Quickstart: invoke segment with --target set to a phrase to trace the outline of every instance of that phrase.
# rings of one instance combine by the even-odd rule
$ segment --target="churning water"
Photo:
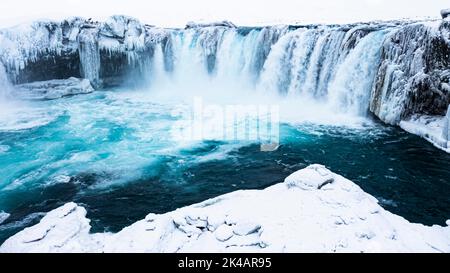
[[[330,28],[289,30],[285,27],[246,31],[209,28],[172,33],[171,44],[157,44],[150,63],[141,67],[148,70],[147,87],[141,90],[122,89],[98,91],[90,94],[51,100],[30,101],[11,98],[10,86],[3,81],[0,104],[0,210],[11,214],[0,226],[0,242],[25,227],[36,223],[46,212],[72,200],[86,207],[94,231],[117,231],[150,213],[162,213],[238,189],[260,189],[282,181],[287,175],[310,164],[319,163],[352,180],[378,199],[385,208],[412,221],[428,224],[442,224],[450,217],[450,156],[418,137],[378,122],[367,115],[372,83],[378,64],[382,41],[390,31],[384,30],[375,31],[360,38],[355,47],[345,45],[353,31],[343,31]],[[173,113],[183,103],[190,103],[195,95],[209,103],[226,104],[276,104],[280,110],[280,146],[276,151],[262,152],[258,141],[244,140],[174,140],[170,131],[181,118]],[[80,53],[85,76],[93,82],[98,81],[99,57],[88,51]]]

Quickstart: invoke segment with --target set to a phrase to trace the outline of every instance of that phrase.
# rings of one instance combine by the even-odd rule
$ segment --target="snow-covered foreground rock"
[[[450,105],[449,107],[446,116],[429,116],[425,115],[419,116],[412,116],[410,119],[402,121],[399,124],[401,128],[410,133],[415,134],[424,138],[430,142],[438,148],[450,153]]]
[[[225,252],[419,252],[450,252],[450,226],[427,226],[411,223],[404,219],[385,210],[379,206],[376,199],[363,191],[352,182],[334,173],[319,165],[312,165],[289,176],[284,183],[280,183],[263,190],[244,190],[231,193],[171,212],[162,215],[150,214],[143,219],[117,233],[89,234],[90,227],[85,208],[69,203],[47,214],[40,223],[24,230],[8,239],[0,248],[0,252],[208,252],[212,251]]]

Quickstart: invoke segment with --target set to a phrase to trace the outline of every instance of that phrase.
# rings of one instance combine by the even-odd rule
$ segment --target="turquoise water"
[[[177,119],[171,115],[174,105],[167,103],[155,103],[150,99],[137,98],[120,92],[96,92],[88,95],[70,97],[52,101],[37,101],[19,104],[4,112],[0,124],[0,210],[12,214],[0,227],[0,242],[20,230],[39,221],[44,213],[70,201],[74,201],[86,207],[94,231],[116,231],[142,218],[150,212],[162,213],[238,189],[260,189],[282,181],[289,174],[310,164],[319,163],[352,180],[378,199],[385,208],[412,221],[427,224],[443,224],[450,216],[450,157],[421,138],[371,120],[356,126],[340,126],[286,123],[281,124],[280,148],[273,152],[261,152],[259,144],[248,141],[233,142],[211,141],[179,143],[171,138],[170,129]]]

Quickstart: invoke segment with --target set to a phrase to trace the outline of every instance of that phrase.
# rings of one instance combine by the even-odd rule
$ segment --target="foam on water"
[[[170,46],[156,38],[150,64],[144,66],[148,85],[138,90],[107,90],[49,101],[23,101],[10,99],[10,86],[4,70],[0,70],[0,209],[12,214],[0,228],[6,232],[25,226],[39,218],[39,214],[69,200],[88,204],[89,212],[94,214],[93,228],[120,228],[149,212],[163,212],[239,188],[259,188],[273,184],[306,164],[321,163],[363,185],[385,200],[394,200],[400,210],[411,216],[435,221],[439,217],[410,210],[427,198],[424,193],[407,183],[413,177],[431,189],[448,190],[447,155],[431,152],[423,141],[381,125],[367,117],[371,88],[379,53],[388,31],[371,31],[356,39],[352,36],[359,31],[359,26],[350,30],[332,27],[290,29],[285,26],[246,30],[232,28],[214,27],[171,31],[168,36]],[[188,131],[193,124],[174,113],[191,109],[195,98],[201,98],[205,105],[277,105],[280,111],[280,149],[269,153],[261,153],[258,140],[229,141],[213,137],[204,140],[174,139],[172,134],[175,123]],[[95,83],[99,81],[99,46],[105,50],[120,50],[121,45],[103,39],[98,46],[88,32],[80,44],[83,75]],[[428,153],[429,161],[423,162],[420,158],[409,155]],[[139,45],[142,40],[129,40],[124,46]],[[140,61],[130,51],[129,61]],[[395,194],[406,197],[399,203]],[[215,123],[213,118],[207,118],[204,123]],[[438,207],[439,212],[446,211],[445,207]],[[410,192],[417,196],[409,200]],[[385,202],[388,207],[395,203]]]

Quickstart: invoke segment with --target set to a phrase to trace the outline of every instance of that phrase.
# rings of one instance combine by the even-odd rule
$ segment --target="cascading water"
[[[0,64],[0,102],[7,100],[11,95],[12,90],[13,88],[9,80],[5,69],[3,65]]]
[[[448,86],[449,79],[445,53],[433,54],[433,47],[445,48],[441,40],[433,40],[435,27],[420,26],[426,40],[413,33],[420,27],[397,24],[364,24],[340,26],[313,26],[233,27],[229,25],[191,26],[185,29],[162,29],[141,24],[133,18],[114,16],[101,24],[77,18],[61,23],[34,24],[23,33],[0,30],[0,60],[5,66],[4,72],[0,65],[0,94],[8,94],[8,77],[15,84],[72,77],[89,79],[98,92],[74,92],[77,86],[69,85],[70,92],[49,100],[46,96],[26,103],[0,118],[0,210],[12,215],[0,225],[0,242],[20,229],[33,223],[45,212],[70,201],[87,204],[94,231],[118,230],[152,212],[164,212],[238,189],[261,188],[283,180],[289,174],[311,163],[323,164],[355,181],[370,193],[385,201],[385,206],[411,220],[433,224],[445,221],[450,212],[448,196],[450,192],[450,158],[418,138],[392,127],[385,127],[364,117],[369,109],[380,117],[393,121],[400,120],[402,109],[423,109],[414,105],[414,98],[408,88],[421,77],[410,81],[411,73],[417,73],[435,84],[433,94],[425,100],[428,110],[434,101],[442,109],[436,94],[446,94],[436,85]],[[258,141],[231,141],[220,139],[197,141],[176,141],[170,136],[175,123],[185,121],[173,113],[196,96],[202,96],[207,104],[279,105],[281,114],[280,145],[277,151],[262,153]],[[35,86],[52,89],[55,83],[45,82]],[[438,71],[427,64],[428,58],[436,60]],[[431,190],[438,204],[428,202]],[[420,85],[422,96],[430,85]],[[408,50],[409,44],[417,46]]]
[[[241,96],[244,92],[254,93],[253,99],[266,95],[279,97],[281,103],[286,98],[297,100],[298,107],[313,102],[330,111],[357,116],[366,116],[369,106],[373,80],[379,64],[380,53],[384,38],[389,31],[385,30],[361,33],[361,26],[349,30],[327,27],[316,29],[301,28],[290,31],[283,27],[256,29],[243,33],[233,28],[208,27],[174,32],[170,37],[171,51],[167,57],[162,44],[156,44],[152,71],[150,71],[151,83],[160,89],[163,82],[172,84],[175,90],[191,90],[186,93],[209,89],[213,96],[222,96],[219,91]],[[167,58],[174,65],[172,70],[165,69]]]
[[[352,114],[359,115],[366,115],[368,111],[373,81],[376,72],[379,64],[381,50],[380,45],[383,41],[387,31],[378,31],[369,34],[359,42],[338,67],[333,79],[328,85],[329,91],[329,101],[336,110],[342,109]]]
[[[79,40],[78,42],[79,46],[78,50],[79,50],[80,59],[82,74],[83,77],[90,80],[92,84],[96,85],[100,84],[100,53],[99,49],[98,40],[96,39],[95,32],[89,29],[85,30],[82,30],[82,32],[79,36]]]

